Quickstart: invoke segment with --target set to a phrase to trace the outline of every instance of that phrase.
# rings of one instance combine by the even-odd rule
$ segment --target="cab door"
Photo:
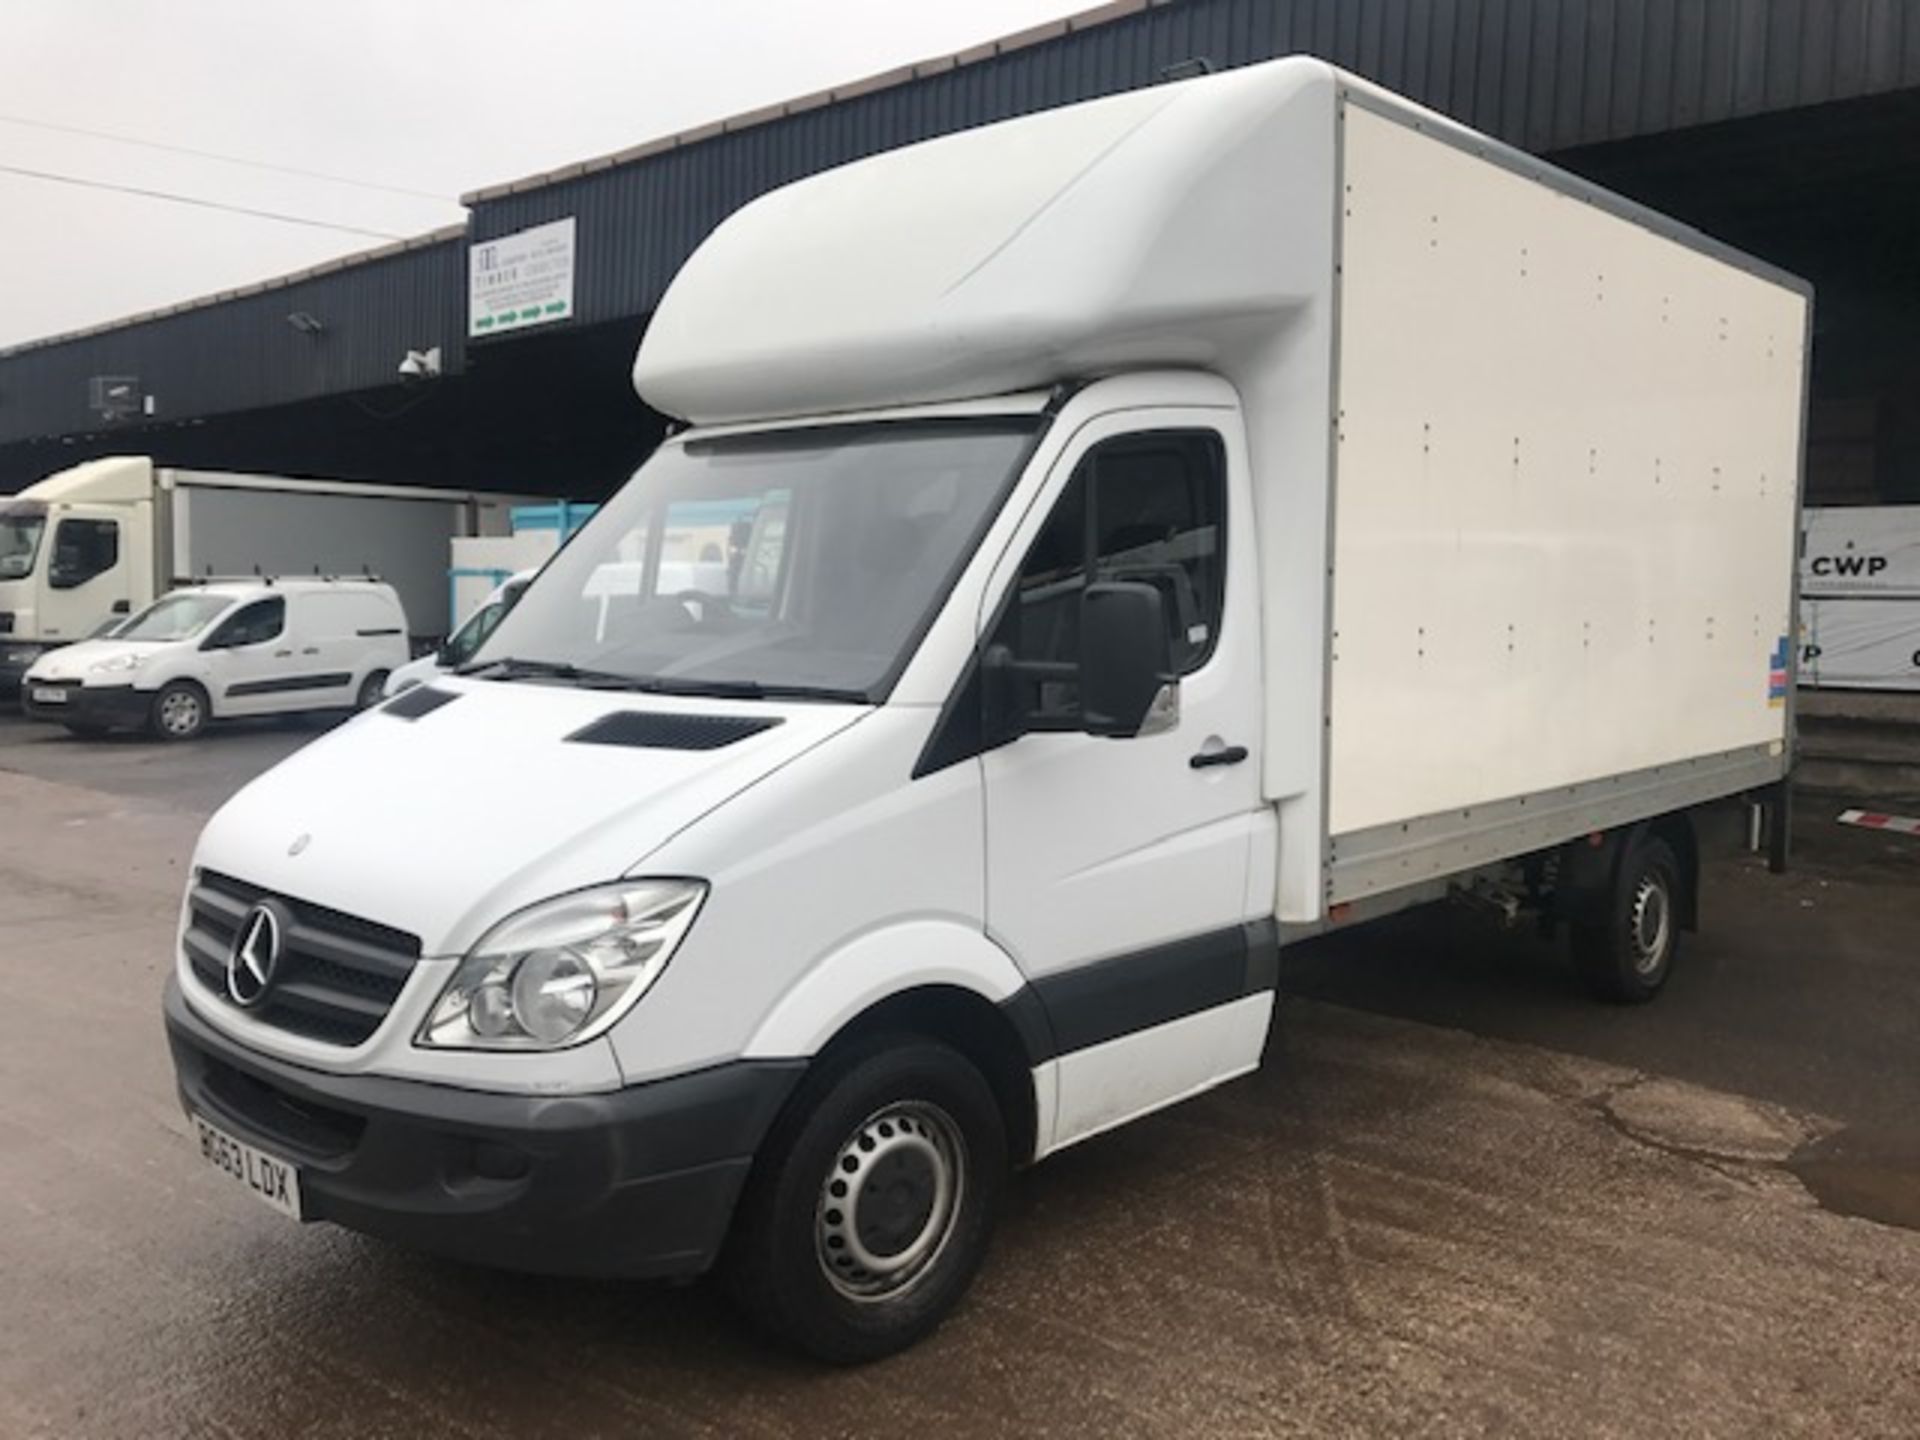
[[[1070,669],[1038,683],[1031,698],[1046,724],[984,754],[988,932],[1013,956],[1045,1006],[1055,1040],[1053,1125],[1042,1120],[1042,1151],[1063,1145],[1244,1072],[1257,1064],[1271,1010],[1277,960],[1266,895],[1249,898],[1249,865],[1260,795],[1259,641],[1256,581],[1244,443],[1237,409],[1184,408],[1124,411],[1091,422],[1074,437],[991,585],[985,644],[1044,667],[1077,665],[1081,595],[1093,581],[1140,580],[1160,590],[1177,674],[1177,710],[1134,738],[1104,738],[1074,730],[1078,687]]]
[[[65,506],[50,516],[44,589],[37,605],[36,638],[64,642],[83,640],[110,616],[128,614],[132,597],[131,561],[120,515],[98,507]]]
[[[297,688],[298,667],[295,649],[287,629],[287,597],[277,595],[249,602],[225,617],[201,645],[214,712],[221,717],[274,713],[283,707],[288,693]]]

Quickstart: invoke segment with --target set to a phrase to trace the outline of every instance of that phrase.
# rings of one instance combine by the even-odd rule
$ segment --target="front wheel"
[[[149,716],[149,729],[157,738],[167,741],[183,741],[195,738],[201,734],[209,720],[209,705],[206,693],[197,685],[187,681],[175,681],[165,686],[156,694]]]
[[[1620,1003],[1641,1003],[1651,999],[1668,980],[1679,943],[1681,910],[1681,871],[1674,851],[1665,840],[1652,836],[1642,839],[1622,858],[1620,871],[1610,897],[1572,927],[1574,959],[1588,988],[1599,998]]]
[[[361,685],[356,698],[355,711],[361,711],[371,708],[382,700],[389,673],[383,670],[376,670],[368,675]]]
[[[845,1364],[871,1360],[904,1349],[935,1329],[966,1291],[986,1252],[1007,1171],[1005,1129],[994,1094],[977,1068],[946,1044],[910,1036],[884,1037],[827,1059],[807,1077],[772,1132],[750,1178],[723,1267],[730,1293],[754,1320],[776,1337],[826,1361]]]

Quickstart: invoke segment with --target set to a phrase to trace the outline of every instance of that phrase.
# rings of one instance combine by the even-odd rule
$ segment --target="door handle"
[[[318,647],[306,647],[301,650],[302,655],[311,656],[320,654]]]
[[[288,650],[278,650],[274,652],[274,658],[290,658],[293,653],[289,648]]]
[[[1189,758],[1190,768],[1197,770],[1211,767],[1235,765],[1247,759],[1250,751],[1244,746],[1233,745],[1214,750],[1198,752]]]

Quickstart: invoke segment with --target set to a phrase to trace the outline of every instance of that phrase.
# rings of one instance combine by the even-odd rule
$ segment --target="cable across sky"
[[[239,205],[178,193],[84,178],[60,173],[0,163],[0,174],[8,174],[71,186],[125,194],[279,222],[385,240],[397,240],[407,238],[397,233],[321,220],[309,217]]]
[[[75,125],[1,113],[0,123],[80,136],[223,163],[317,180],[329,183],[449,204],[457,203],[456,197],[400,186],[363,180],[320,171]]]

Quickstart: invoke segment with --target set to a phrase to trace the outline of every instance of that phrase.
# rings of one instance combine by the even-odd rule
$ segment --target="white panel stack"
[[[1827,508],[1808,510],[1802,565],[1802,684],[1824,688],[1920,691],[1920,506]]]

